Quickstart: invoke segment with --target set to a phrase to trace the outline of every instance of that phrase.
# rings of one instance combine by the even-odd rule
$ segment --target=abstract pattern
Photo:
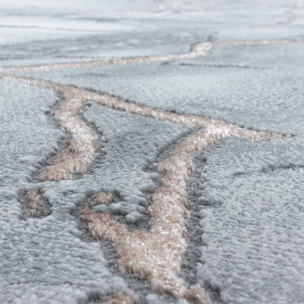
[[[94,103],[118,112],[124,112],[152,119],[191,127],[191,132],[179,142],[174,142],[174,147],[167,157],[154,165],[153,169],[160,178],[158,186],[153,188],[149,196],[148,212],[150,216],[149,228],[142,230],[131,229],[127,224],[122,222],[107,211],[97,211],[96,207],[109,207],[116,203],[115,193],[103,191],[92,194],[89,201],[82,202],[81,217],[94,239],[109,241],[114,247],[119,257],[119,268],[122,273],[133,274],[149,284],[155,293],[168,295],[173,298],[201,304],[217,303],[215,297],[199,284],[189,285],[182,276],[183,261],[187,253],[187,218],[191,217],[187,195],[187,185],[195,169],[194,158],[197,152],[204,150],[231,136],[247,140],[265,142],[276,139],[291,138],[293,134],[287,134],[255,130],[220,120],[198,115],[179,113],[154,107],[101,92],[36,77],[30,77],[25,73],[38,72],[51,72],[55,70],[71,70],[92,67],[100,67],[126,65],[137,65],[155,62],[175,62],[209,56],[214,49],[221,46],[258,46],[303,44],[304,38],[265,39],[215,40],[211,39],[193,44],[186,53],[173,53],[160,55],[123,57],[116,59],[83,61],[4,67],[0,68],[0,79],[13,83],[16,82],[56,92],[62,98],[57,110],[51,113],[60,127],[70,134],[70,138],[54,157],[52,164],[45,165],[39,173],[39,184],[42,188],[44,183],[67,181],[73,182],[77,176],[81,178],[87,174],[89,170],[94,170],[94,163],[99,147],[100,136],[98,130],[82,119],[80,114],[88,103]],[[43,218],[50,215],[52,207],[41,189],[37,188],[23,190],[27,208],[24,218]],[[140,303],[140,295],[132,288],[126,292],[115,292],[102,298],[104,304],[133,304]],[[289,25],[297,19],[297,10],[302,7],[297,2],[289,12],[286,20],[278,22],[277,25]]]
[[[164,175],[161,181],[162,187],[152,194],[150,200],[151,228],[149,232],[128,232],[127,228],[115,221],[111,220],[108,214],[98,214],[87,209],[83,209],[84,217],[89,223],[89,229],[96,239],[108,239],[113,243],[121,257],[120,262],[122,271],[138,274],[142,279],[150,280],[153,289],[159,293],[168,293],[177,298],[184,298],[203,304],[209,304],[211,301],[205,291],[198,286],[187,289],[184,281],[178,277],[181,270],[182,260],[186,253],[186,244],[184,238],[186,233],[185,218],[187,202],[185,195],[187,182],[191,173],[194,169],[192,159],[194,152],[204,149],[218,140],[231,135],[243,137],[253,140],[266,140],[269,136],[280,138],[280,134],[271,134],[243,129],[223,122],[201,117],[174,114],[125,102],[116,98],[45,81],[9,76],[2,74],[1,78],[23,81],[42,87],[51,88],[59,92],[64,96],[64,100],[54,115],[63,127],[72,134],[72,139],[68,144],[68,149],[61,151],[55,160],[55,164],[47,168],[41,175],[42,180],[49,181],[56,181],[72,179],[73,173],[85,174],[94,157],[97,135],[77,117],[79,111],[87,101],[92,100],[112,108],[172,122],[177,122],[201,128],[198,132],[193,134],[175,148],[170,157],[157,165],[158,172]],[[114,61],[113,64],[132,64],[152,60],[168,60],[206,55],[205,48],[192,48],[189,54],[163,56],[156,58],[140,58],[129,61]],[[34,216],[43,211],[39,205],[39,196],[36,188],[27,192],[30,203],[30,214]],[[242,42],[246,44],[286,43],[294,41],[284,40],[280,41],[266,41]],[[63,68],[73,67],[73,64],[69,64]],[[196,49],[204,50],[195,54]],[[240,44],[231,40],[230,44]],[[40,67],[47,70],[49,67]],[[111,199],[104,200],[109,203]],[[88,63],[92,65],[97,63]]]

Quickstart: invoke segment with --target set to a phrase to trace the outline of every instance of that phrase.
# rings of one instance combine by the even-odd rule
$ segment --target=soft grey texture
[[[304,304],[303,218],[304,152],[304,111],[303,66],[304,42],[284,44],[262,45],[216,45],[206,57],[168,62],[117,66],[62,69],[45,72],[24,72],[15,74],[44,79],[109,93],[134,102],[181,113],[202,115],[261,130],[280,132],[294,136],[263,142],[252,142],[246,139],[227,138],[199,153],[206,158],[206,164],[199,163],[192,181],[197,185],[195,202],[201,204],[197,215],[202,232],[199,261],[194,261],[198,283],[215,295],[214,304]],[[100,136],[96,158],[88,173],[71,181],[39,182],[39,173],[64,146],[69,136],[50,115],[62,99],[52,90],[40,89],[14,81],[0,80],[0,122],[1,126],[0,149],[0,303],[32,303],[95,303],[117,291],[125,291],[131,286],[136,286],[136,280],[122,274],[114,266],[118,257],[106,256],[108,244],[91,238],[79,216],[83,204],[99,191],[113,191],[120,197],[110,207],[98,206],[94,210],[109,211],[133,229],[145,229],[148,222],[148,192],[158,185],[160,176],[152,165],[173,150],[175,144],[195,129],[184,126],[120,112],[89,102],[80,115]],[[15,0],[0,2],[0,67],[153,55],[185,53],[195,43],[201,41],[284,39],[303,38],[304,2],[283,0],[225,1],[168,1],[96,1],[22,1]],[[37,219],[24,219],[24,191],[37,187],[51,205],[51,215]],[[187,303],[187,301],[154,294],[148,287],[139,287],[142,303]]]
[[[260,143],[253,143],[245,140],[227,139],[218,144],[216,149],[209,149],[206,153],[207,162],[206,167],[206,173],[202,172],[201,178],[205,180],[204,187],[200,199],[203,207],[201,211],[203,232],[202,238],[205,244],[202,248],[201,264],[198,272],[202,282],[206,281],[220,288],[222,300],[227,303],[301,303],[304,297],[302,280],[304,273],[302,249],[304,242],[302,233],[303,229],[303,223],[302,219],[304,210],[303,191],[303,174],[304,170],[303,145],[303,137]]]

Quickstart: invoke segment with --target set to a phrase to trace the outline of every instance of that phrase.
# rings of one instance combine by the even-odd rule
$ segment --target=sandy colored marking
[[[114,197],[113,197],[112,193],[100,192],[100,194],[99,192],[95,198],[96,204],[96,205],[105,204],[107,205],[113,202],[114,201]]]
[[[114,294],[112,299],[102,303],[105,304],[140,304],[138,295],[133,291],[131,291],[127,294],[119,293]]]
[[[57,157],[54,165],[47,168],[41,175],[42,180],[57,181],[71,179],[73,174],[78,173],[83,174],[88,171],[88,167],[93,161],[98,138],[94,131],[78,118],[78,114],[80,110],[85,104],[87,95],[80,90],[67,87],[60,87],[59,92],[63,94],[64,101],[61,104],[59,108],[54,114],[55,117],[62,127],[69,131],[73,137],[68,143],[68,149],[63,150]]]
[[[27,192],[27,195],[29,203],[29,212],[27,216],[30,217],[36,217],[40,215],[38,214],[44,214],[44,209],[41,207],[40,202],[40,196],[38,192],[38,189],[32,189]]]
[[[258,140],[266,140],[268,137],[267,133],[254,132],[225,123],[210,121],[206,126],[188,137],[176,147],[167,159],[157,164],[157,171],[164,175],[161,181],[161,187],[150,196],[150,203],[149,210],[151,217],[150,231],[128,231],[125,225],[111,219],[108,214],[97,213],[86,208],[83,211],[83,215],[88,224],[88,229],[96,239],[111,240],[120,257],[120,269],[124,272],[136,274],[141,278],[150,282],[153,290],[161,294],[166,293],[177,298],[184,298],[194,302],[208,304],[212,303],[207,294],[200,286],[194,286],[189,289],[184,281],[180,276],[182,265],[186,252],[186,242],[185,237],[187,230],[185,219],[185,215],[189,215],[186,193],[187,182],[194,169],[193,158],[195,152],[205,149],[210,145],[223,138],[232,135]]]

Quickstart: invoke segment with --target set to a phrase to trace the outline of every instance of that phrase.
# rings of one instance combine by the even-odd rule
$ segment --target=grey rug
[[[304,37],[304,1],[273,0],[267,1],[183,1],[132,0],[114,1],[22,1],[14,0],[0,4],[0,224],[0,303],[140,303],[289,304],[304,303],[304,227],[303,223],[304,207],[304,91],[303,87]],[[173,189],[188,205],[180,220],[170,214],[160,215],[183,226],[184,235],[175,242],[185,242],[186,253],[176,257],[165,245],[155,250],[156,254],[169,254],[168,263],[160,262],[168,287],[178,277],[188,291],[194,285],[207,294],[206,299],[164,287],[155,288],[157,275],[139,273],[147,270],[140,259],[134,257],[134,270],[123,271],[122,259],[135,240],[123,240],[125,251],[121,250],[103,217],[98,228],[106,234],[98,236],[83,214],[84,209],[99,215],[106,215],[126,229],[144,235],[153,230],[152,196],[161,188],[168,192],[177,182],[185,182],[185,189]],[[193,168],[182,177],[182,165],[162,171],[155,165],[170,158],[185,141],[187,145],[177,157],[193,158]],[[69,172],[72,176],[55,179],[42,177],[56,162],[63,175]],[[191,149],[188,139],[204,129],[207,142]],[[66,99],[73,106],[82,101],[82,106],[70,117],[70,107],[58,114]],[[98,203],[96,196],[99,192],[112,194],[113,201]],[[169,271],[181,256],[182,262],[170,280]],[[89,142],[79,140],[80,135],[87,139],[86,129],[97,137]],[[171,184],[163,186],[169,170],[172,174]],[[57,157],[65,149],[69,152],[59,162]],[[92,148],[93,154],[86,160],[86,154]],[[232,125],[240,131],[227,130]]]

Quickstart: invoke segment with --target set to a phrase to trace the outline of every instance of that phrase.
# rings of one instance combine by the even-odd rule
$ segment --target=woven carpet
[[[13,0],[0,3],[0,245],[0,303],[121,304],[300,304],[304,303],[304,121],[304,65],[304,0],[275,0],[264,1],[146,0],[29,1]]]

